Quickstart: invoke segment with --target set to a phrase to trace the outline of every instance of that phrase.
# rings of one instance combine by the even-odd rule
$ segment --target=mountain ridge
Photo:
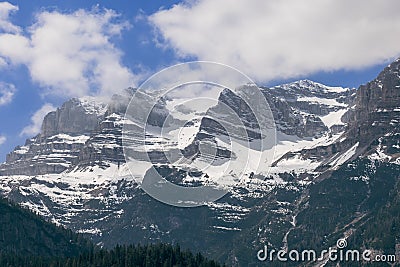
[[[261,90],[270,105],[277,129],[277,141],[273,163],[269,169],[258,173],[248,174],[229,187],[228,194],[216,202],[194,209],[185,209],[167,206],[152,199],[140,190],[125,165],[121,145],[122,124],[128,119],[123,116],[129,97],[115,95],[100,121],[81,145],[73,141],[79,152],[73,155],[73,148],[66,152],[75,157],[69,163],[56,161],[50,155],[58,148],[51,136],[45,138],[38,136],[27,142],[28,147],[15,149],[29,153],[34,146],[38,155],[32,154],[24,168],[24,158],[10,156],[9,161],[0,166],[0,191],[8,198],[36,210],[41,215],[76,231],[90,235],[93,240],[109,248],[119,242],[127,243],[131,240],[178,242],[192,249],[203,251],[217,259],[232,264],[257,263],[254,254],[260,244],[267,242],[273,248],[313,245],[332,244],[347,231],[343,226],[358,218],[358,213],[373,219],[377,209],[374,205],[355,205],[361,209],[344,208],[339,214],[333,203],[348,206],[334,195],[341,194],[346,199],[361,188],[367,189],[377,195],[392,192],[388,185],[383,189],[371,187],[370,183],[377,187],[386,172],[390,176],[389,185],[394,186],[399,178],[396,174],[400,152],[398,127],[400,80],[398,73],[400,62],[397,60],[382,71],[376,79],[356,90],[325,86],[307,80]],[[311,232],[327,234],[322,225],[316,226],[304,218],[311,216],[317,207],[327,208],[340,219],[337,225],[341,230],[323,241]],[[224,133],[209,121],[201,121],[199,126],[194,122],[186,127],[200,127],[202,133],[189,142],[205,140],[219,144],[219,157],[229,157],[220,144]],[[203,172],[189,175],[166,164],[163,170],[176,182],[184,184],[190,181],[203,182],[206,178]],[[152,124],[158,125],[165,120],[164,111],[168,113],[168,99],[163,99],[152,116]],[[63,168],[57,169],[29,170],[33,159],[41,161],[44,166],[48,163],[65,164]],[[235,96],[226,94],[222,100],[234,110],[239,111]],[[250,116],[242,109],[242,120],[248,127],[252,127]],[[74,136],[59,136],[62,148]],[[309,238],[302,243],[294,235],[297,230]],[[205,238],[199,241],[190,229],[197,229]],[[319,195],[327,192],[327,200],[318,206]],[[231,242],[225,252],[221,250],[219,242]],[[153,135],[154,142],[168,142]],[[334,232],[334,222],[329,222],[329,229]],[[194,154],[199,153],[198,148],[189,147]],[[306,86],[314,86],[319,90],[308,90]],[[151,144],[154,150],[157,158],[157,145]],[[370,194],[364,194],[365,199],[373,199]],[[127,96],[131,96],[134,90],[128,90]],[[339,193],[333,186],[344,190]],[[138,176],[143,174],[138,166]],[[181,107],[180,111],[191,112]],[[374,168],[380,170],[377,175]]]

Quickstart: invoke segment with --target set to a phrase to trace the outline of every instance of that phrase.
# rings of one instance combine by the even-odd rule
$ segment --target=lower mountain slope
[[[206,258],[200,253],[194,254],[187,250],[181,249],[179,245],[174,245],[166,244],[117,246],[110,250],[103,249],[96,247],[88,240],[70,230],[65,229],[45,221],[37,215],[16,205],[10,203],[6,200],[0,198],[0,266],[38,267],[47,266],[70,267],[78,267],[93,266],[102,267],[119,266],[123,267],[128,266],[159,267],[186,266],[219,267],[221,265],[214,261]]]
[[[10,255],[39,256],[44,257],[65,256],[75,256],[82,252],[89,251],[93,248],[91,242],[79,235],[71,231],[57,226],[51,223],[45,221],[40,217],[27,210],[22,209],[18,206],[11,204],[6,200],[0,198],[0,255]]]

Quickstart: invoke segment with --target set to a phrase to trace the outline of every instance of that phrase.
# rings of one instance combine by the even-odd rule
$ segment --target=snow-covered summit
[[[85,97],[75,98],[73,99],[76,104],[79,105],[84,108],[85,112],[88,114],[92,114],[103,115],[107,111],[108,103],[103,102],[101,98],[90,96],[83,96]]]
[[[301,80],[290,83],[285,84],[272,87],[271,89],[275,89],[279,88],[287,90],[300,90],[300,91],[304,90],[313,92],[334,93],[342,93],[350,90],[350,88],[346,88],[338,86],[328,86],[321,83],[316,82],[306,79],[302,80]]]

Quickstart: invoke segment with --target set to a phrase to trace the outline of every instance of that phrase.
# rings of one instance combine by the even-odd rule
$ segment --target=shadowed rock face
[[[350,129],[349,134],[361,139],[364,143],[368,143],[381,134],[399,127],[400,115],[400,59],[398,59],[383,70],[376,79],[364,85],[360,86],[357,92],[355,112],[355,119],[350,125]]]
[[[7,155],[6,162],[0,165],[0,175],[36,175],[54,173],[60,173],[67,169],[75,167],[80,164],[99,164],[103,161],[119,162],[123,161],[121,134],[122,129],[121,120],[131,97],[136,89],[131,88],[127,88],[122,94],[114,95],[111,99],[104,102],[91,97],[77,98],[70,99],[55,111],[48,113],[45,117],[42,124],[41,131],[37,136],[27,140],[24,146],[19,146]]]
[[[75,163],[84,144],[88,137],[83,135],[73,136],[61,134],[48,137],[42,137],[39,135],[27,141],[25,145],[17,147],[14,151],[7,155],[6,163],[0,165],[0,175],[33,175],[51,173],[60,173]]]
[[[360,156],[367,156],[375,152],[378,146],[394,159],[398,157],[398,150],[392,148],[397,146],[398,142],[396,136],[400,131],[400,59],[398,59],[384,69],[375,79],[368,83],[359,87],[355,94],[355,98],[351,95],[343,101],[349,104],[352,108],[342,117],[342,121],[347,122],[346,130],[341,140],[329,145],[323,145],[310,149],[305,149],[293,153],[289,153],[279,160],[300,156],[303,158],[314,158],[325,159],[337,154],[343,153],[358,142],[359,143],[355,157]],[[278,113],[283,118],[291,116],[283,112]],[[321,168],[330,167],[322,164]],[[316,133],[316,128],[312,132]],[[282,120],[287,121],[291,122],[291,120]],[[287,92],[284,93],[288,96]]]
[[[107,105],[102,103],[99,103],[93,100],[79,99],[74,98],[62,104],[62,107],[46,115],[42,124],[41,133],[41,137],[47,137],[62,133],[72,135],[85,134],[89,134],[94,131],[103,117],[106,111]]]
[[[354,89],[343,89],[335,90],[321,84],[306,80],[303,80],[293,83],[277,86],[270,89],[264,89],[263,92],[269,104],[275,119],[277,130],[289,135],[296,135],[299,137],[306,138],[319,136],[341,127],[334,125],[330,129],[321,121],[320,116],[328,115],[331,112],[347,109],[353,101],[354,97]],[[334,103],[336,100],[336,104],[330,105],[329,103]]]
[[[59,173],[76,164],[82,149],[91,135],[99,129],[100,123],[104,119],[107,109],[107,105],[90,98],[75,98],[66,102],[59,108],[55,111],[48,113],[43,121],[40,134],[26,141],[25,145],[17,147],[14,151],[7,155],[6,163],[0,165],[0,175],[34,175],[52,173]]]

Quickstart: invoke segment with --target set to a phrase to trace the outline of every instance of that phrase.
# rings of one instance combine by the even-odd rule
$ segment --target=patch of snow
[[[78,228],[77,233],[86,234],[101,235],[101,233],[102,233],[100,229],[96,228],[92,228],[94,229],[79,229]]]
[[[50,140],[54,140],[54,143],[65,143],[69,144],[76,143],[84,143],[91,137],[84,135],[73,136],[66,134],[58,134],[47,138]],[[60,141],[55,141],[55,139],[60,139]]]
[[[234,228],[230,227],[216,226],[213,226],[213,228],[222,230],[231,231],[241,231],[241,230],[240,228],[232,227]]]
[[[331,163],[333,169],[337,169],[337,168],[348,160],[354,155],[355,155],[356,150],[359,144],[359,142],[358,142],[354,145],[348,150],[334,159]]]
[[[329,128],[334,125],[344,125],[344,124],[341,120],[342,116],[347,112],[347,109],[339,109],[341,110],[331,112],[327,115],[325,116],[321,116],[320,118],[325,125]]]
[[[350,180],[356,181],[360,180],[366,183],[370,182],[369,181],[369,177],[364,175],[357,177],[350,177]]]
[[[82,106],[87,114],[95,114],[102,115],[106,113],[108,105],[106,103],[100,102],[98,98],[89,96],[84,96],[86,97],[80,97],[79,100]]]
[[[375,151],[375,152],[368,156],[369,159],[372,160],[385,161],[389,161],[393,158],[390,156],[385,154],[382,145],[382,137],[378,139],[379,143]]]
[[[347,107],[347,104],[338,102],[336,99],[332,99],[316,97],[307,97],[304,96],[297,98],[297,101],[304,102],[313,102],[324,105],[330,106]]]
[[[13,151],[14,153],[19,154],[26,154],[29,150],[29,146],[20,146],[19,148]]]

